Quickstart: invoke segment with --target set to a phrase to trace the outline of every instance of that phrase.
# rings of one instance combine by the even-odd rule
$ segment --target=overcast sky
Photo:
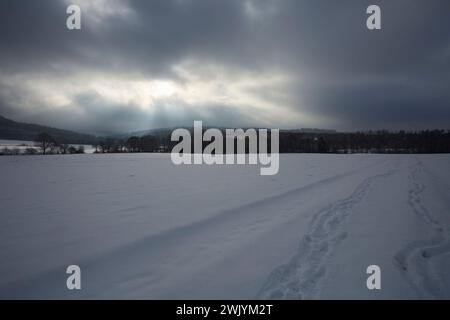
[[[312,127],[345,130],[450,128],[450,0],[369,0],[197,0],[50,0],[0,0],[0,115],[17,120],[94,133],[126,132],[152,128],[192,125],[193,120],[203,120],[208,126],[293,128]],[[82,30],[72,32],[66,28],[66,9],[69,4],[78,4],[82,11]],[[382,11],[382,31],[369,31],[366,27],[366,8],[371,4],[378,4]]]

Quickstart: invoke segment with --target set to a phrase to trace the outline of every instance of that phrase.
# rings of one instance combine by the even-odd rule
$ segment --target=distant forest
[[[413,153],[450,153],[450,130],[398,131],[399,132],[379,131],[355,132],[339,132],[327,130],[311,129],[302,129],[298,130],[280,130],[279,153]],[[26,124],[13,121],[0,116],[0,139],[36,141],[36,147],[24,149],[26,154],[51,154],[84,153],[83,147],[73,145],[93,145],[96,153],[155,152],[169,152],[177,142],[170,141],[171,129],[162,129],[145,131],[133,134],[105,137],[100,137],[32,124]],[[4,148],[0,154],[18,154]]]
[[[311,133],[302,133],[280,132],[280,152],[283,153],[450,153],[450,130],[427,130],[425,131],[411,132],[401,131],[397,132],[379,131],[374,132],[334,133],[317,134]]]
[[[400,132],[377,131],[345,133],[337,132],[304,132],[298,130],[294,131],[280,131],[279,149],[280,153],[406,153],[450,153],[450,130],[430,130],[414,132],[398,131]],[[170,132],[160,132],[158,134],[141,136],[143,137],[134,136],[127,139],[115,139],[111,138],[101,141],[97,147],[98,152],[169,152],[177,142],[170,141]],[[204,147],[208,144],[204,142]]]

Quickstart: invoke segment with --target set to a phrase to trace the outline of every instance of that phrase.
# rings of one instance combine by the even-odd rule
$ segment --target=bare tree
[[[43,156],[44,155],[46,154],[46,150],[52,146],[53,144],[54,139],[48,134],[44,132],[42,133],[41,133],[37,136],[37,140],[42,151]]]
[[[129,152],[137,152],[141,151],[140,148],[140,141],[139,137],[133,136],[128,139],[125,144]]]

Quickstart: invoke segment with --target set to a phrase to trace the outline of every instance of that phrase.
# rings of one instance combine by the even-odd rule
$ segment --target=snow
[[[32,141],[18,140],[6,140],[0,139],[0,147],[19,146],[33,146],[37,143]]]
[[[280,155],[280,174],[273,176],[260,176],[258,167],[253,165],[173,166],[169,154],[90,154],[86,155],[25,156],[0,157],[0,298],[103,298],[246,299],[250,298],[303,299],[337,298],[346,299],[450,298],[450,174],[450,155],[326,155],[304,154]],[[66,287],[66,266],[78,264],[82,271],[82,290],[69,291]],[[366,268],[374,264],[381,267],[382,290],[368,290]]]
[[[5,148],[12,150],[16,149],[20,151],[20,153],[24,153],[26,149],[31,148],[32,148],[39,152],[41,150],[38,146],[38,142],[22,140],[4,140],[0,139],[0,151]],[[77,148],[81,146],[84,148],[84,152],[90,154],[95,152],[95,148],[91,145],[71,144],[68,145]]]

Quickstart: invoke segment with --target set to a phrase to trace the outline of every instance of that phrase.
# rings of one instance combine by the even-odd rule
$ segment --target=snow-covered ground
[[[0,298],[177,298],[183,299],[248,298],[345,298],[367,299],[394,298],[450,298],[450,155],[281,155],[279,175],[261,177],[257,166],[174,166],[167,154],[125,154],[117,155],[13,156],[0,158]],[[66,267],[72,264],[80,265],[82,274],[82,290],[69,291],[66,287]],[[378,264],[381,268],[381,290],[367,290],[366,267]]]
[[[4,149],[14,150],[18,150],[19,153],[23,153],[27,150],[26,149],[30,148],[34,149],[39,152],[41,150],[40,149],[37,142],[32,141],[18,140],[4,140],[0,139],[0,152]],[[86,153],[94,153],[96,148],[91,145],[70,144],[69,146],[73,146],[76,148],[83,146],[85,154]]]

